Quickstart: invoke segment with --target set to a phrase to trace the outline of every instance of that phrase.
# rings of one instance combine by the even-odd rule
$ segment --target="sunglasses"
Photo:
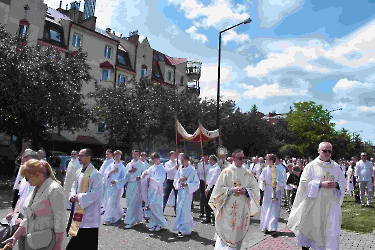
[[[333,150],[322,150],[322,152],[326,153],[330,153],[331,155],[332,151]]]
[[[244,157],[235,157],[239,160],[244,160],[246,158]]]
[[[361,157],[365,156],[366,157],[368,155],[361,155]]]

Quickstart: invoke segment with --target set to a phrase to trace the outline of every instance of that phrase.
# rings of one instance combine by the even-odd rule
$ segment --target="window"
[[[180,82],[181,87],[184,83],[184,76],[181,76],[180,81]]]
[[[147,73],[147,69],[141,69],[141,77],[145,77]]]
[[[169,70],[168,72],[168,81],[171,81],[171,74],[172,74]]]
[[[123,56],[119,54],[118,53],[117,58],[118,63],[123,64],[121,65],[126,65],[126,62],[124,56]]]
[[[108,69],[102,69],[102,75],[101,80],[104,81],[109,81],[110,79],[110,70]]]
[[[126,83],[126,77],[123,75],[119,75],[118,78],[118,86],[124,86]]]
[[[111,47],[107,46],[105,46],[104,51],[104,56],[107,58],[111,58]]]
[[[55,30],[51,29],[50,28],[49,36],[50,34],[50,39],[51,39],[57,42],[61,42],[60,34],[61,33]]]
[[[159,55],[159,59],[160,61],[164,61],[164,56],[160,54]]]
[[[97,129],[97,133],[104,133],[108,132],[105,122],[102,122],[98,124]]]
[[[82,39],[80,35],[74,34],[73,35],[72,40],[72,44],[74,47],[81,48],[81,41]]]
[[[26,25],[21,24],[19,27],[19,36],[22,37],[26,36],[28,33],[28,26]]]

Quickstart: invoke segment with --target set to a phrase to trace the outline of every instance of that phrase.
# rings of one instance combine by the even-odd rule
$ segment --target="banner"
[[[186,140],[194,142],[198,142],[202,141],[204,142],[212,140],[220,137],[219,130],[219,129],[213,131],[209,131],[206,129],[201,125],[198,128],[194,133],[193,135],[190,134],[186,132],[186,131],[183,127],[179,122],[180,121],[176,120],[176,131],[178,135],[182,140]]]

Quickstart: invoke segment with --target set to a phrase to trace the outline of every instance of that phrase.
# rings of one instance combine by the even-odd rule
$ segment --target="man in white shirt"
[[[221,172],[220,166],[217,163],[218,158],[214,155],[209,156],[209,163],[211,167],[209,169],[207,175],[207,179],[206,184],[207,186],[205,190],[206,200],[208,201],[209,200],[212,193],[214,187]],[[213,218],[211,214],[213,212],[207,201],[206,207],[206,219],[201,223],[211,223],[211,218],[213,219],[212,223],[214,223],[214,216]]]
[[[372,184],[374,181],[374,173],[371,162],[367,160],[367,154],[363,152],[362,154],[361,152],[361,160],[356,163],[355,174],[357,182],[359,181],[360,197],[361,202],[361,206],[364,207],[365,205],[364,195],[366,187],[368,191],[367,196],[367,207],[370,207],[372,198],[373,185]]]
[[[168,201],[169,196],[172,190],[173,189],[175,197],[175,205],[174,209],[176,213],[177,194],[177,190],[174,188],[173,183],[174,179],[178,169],[178,166],[176,160],[176,153],[175,151],[171,151],[169,154],[170,160],[164,164],[164,168],[166,173],[167,173],[167,179],[166,181],[167,183],[164,195],[163,212],[165,209],[166,205]]]
[[[203,218],[205,213],[205,210],[208,205],[208,201],[206,197],[205,191],[205,187],[207,178],[207,174],[208,170],[211,166],[208,160],[208,157],[204,155],[202,161],[198,163],[197,173],[200,180],[200,184],[199,188],[201,200],[200,198],[200,213],[199,218]],[[204,163],[204,170],[203,167],[203,161]]]
[[[66,248],[68,250],[72,250],[81,249],[83,245],[87,249],[93,250],[98,249],[98,245],[99,229],[101,217],[101,212],[102,182],[102,177],[100,174],[91,163],[91,160],[93,153],[91,149],[87,148],[81,150],[78,155],[78,159],[82,165],[82,169],[77,171],[78,178],[74,181],[71,192],[70,201],[72,202],[76,202],[76,212],[77,210],[77,204],[84,210],[84,216],[74,216],[73,221],[81,221],[77,235],[72,237],[71,238]],[[88,189],[86,193],[81,193],[81,187],[83,178],[86,171],[90,171]]]
[[[68,165],[65,179],[64,186],[64,193],[67,200],[67,209],[70,210],[71,208],[71,204],[69,200],[71,188],[72,188],[73,183],[77,177],[76,174],[77,172],[82,166],[79,161],[78,158],[78,152],[74,150],[71,153],[71,159]]]

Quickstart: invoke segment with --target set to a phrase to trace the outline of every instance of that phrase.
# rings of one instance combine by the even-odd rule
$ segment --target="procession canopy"
[[[213,131],[209,131],[206,129],[201,125],[198,128],[194,133],[193,135],[190,134],[186,132],[186,131],[183,127],[179,122],[180,121],[176,120],[176,129],[177,133],[182,140],[186,140],[194,142],[199,142],[201,141],[206,142],[220,137],[219,130],[220,129],[217,129]]]

